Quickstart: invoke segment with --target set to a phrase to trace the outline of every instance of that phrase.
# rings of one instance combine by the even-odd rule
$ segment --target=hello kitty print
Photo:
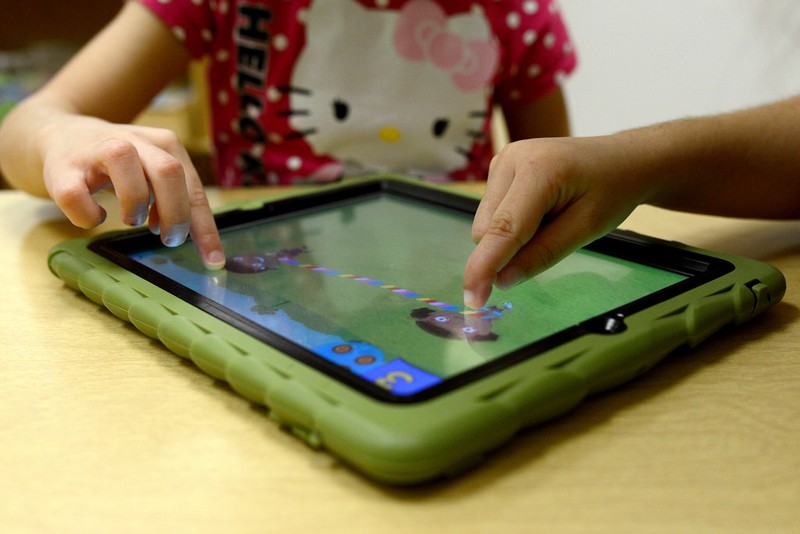
[[[554,89],[575,66],[575,55],[556,3],[550,0],[251,0],[139,0],[161,18],[195,58],[207,58],[216,177],[223,186],[278,184],[331,181],[347,175],[386,171],[415,175],[430,180],[484,180],[493,153],[489,125],[494,103],[525,105]]]
[[[424,0],[411,0],[401,9],[394,25],[393,40],[393,47],[398,56],[414,62],[422,62],[429,61],[434,68],[449,74],[452,82],[461,92],[473,92],[487,87],[495,72],[499,61],[499,49],[492,39],[488,22],[481,8],[477,6],[469,13],[453,18],[453,26],[459,23],[458,18],[473,18],[473,27],[462,26],[462,32],[455,31],[449,27],[451,23],[443,9],[437,3]]]

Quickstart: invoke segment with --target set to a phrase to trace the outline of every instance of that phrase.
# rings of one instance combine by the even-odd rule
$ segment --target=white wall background
[[[800,0],[561,0],[560,4],[578,53],[579,67],[565,85],[574,136],[602,134],[661,121],[696,115],[728,111],[800,93]]]

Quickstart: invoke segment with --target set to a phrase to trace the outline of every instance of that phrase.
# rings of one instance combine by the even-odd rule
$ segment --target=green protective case
[[[225,382],[248,400],[268,407],[271,418],[314,448],[327,450],[369,477],[390,484],[411,484],[456,474],[475,464],[522,429],[567,412],[589,395],[616,386],[642,374],[673,350],[684,346],[693,347],[725,325],[744,323],[780,301],[785,291],[785,279],[777,269],[759,261],[697,249],[670,241],[669,246],[728,260],[736,269],[711,282],[625,318],[627,330],[613,335],[589,334],[442,395],[417,403],[388,403],[370,397],[273,348],[163,290],[86,248],[93,239],[76,239],[54,246],[48,260],[51,271],[68,285],[162,344],[179,356],[190,359],[206,373]],[[255,208],[278,198],[227,205],[223,210]],[[362,180],[404,180],[399,177],[379,176]],[[421,187],[438,188],[413,182]]]

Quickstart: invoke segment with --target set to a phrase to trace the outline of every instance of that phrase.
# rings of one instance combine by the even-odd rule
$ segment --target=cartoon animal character
[[[434,178],[467,167],[475,144],[485,143],[487,87],[499,64],[499,52],[489,24],[477,5],[470,12],[448,17],[438,4],[429,0],[411,0],[399,11],[368,8],[355,1],[314,1],[304,15],[307,28],[306,43],[295,65],[290,92],[289,124],[316,154],[328,156],[340,162],[318,172],[333,175],[391,171]]]
[[[422,330],[441,337],[452,339],[463,339],[469,341],[492,341],[497,340],[499,336],[491,331],[493,319],[501,315],[494,315],[501,309],[493,307],[488,309],[492,313],[482,314],[469,314],[448,310],[433,310],[429,308],[418,308],[412,311],[411,316]]]
[[[225,269],[228,271],[243,274],[253,274],[266,271],[277,270],[281,264],[280,258],[292,258],[309,250],[304,246],[288,249],[284,249],[274,252],[265,252],[253,253],[231,256],[226,259]]]

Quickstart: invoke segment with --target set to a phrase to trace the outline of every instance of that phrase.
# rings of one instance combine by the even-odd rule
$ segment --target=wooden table
[[[800,289],[800,223],[730,220],[639,208],[624,227],[661,237],[765,260],[784,270],[790,285],[783,303],[753,322],[716,336],[694,350],[678,352],[644,376],[619,389],[592,398],[567,416],[524,433],[473,471],[451,481],[417,488],[396,489],[375,485],[321,452],[313,451],[268,420],[267,414],[63,284],[46,269],[46,253],[55,242],[80,235],[51,203],[16,192],[0,191],[0,285],[3,297],[0,312],[0,526],[4,531],[115,532],[125,531],[324,532],[800,532]],[[253,191],[209,191],[215,206]],[[107,202],[112,213],[103,231],[114,227],[113,203]]]

